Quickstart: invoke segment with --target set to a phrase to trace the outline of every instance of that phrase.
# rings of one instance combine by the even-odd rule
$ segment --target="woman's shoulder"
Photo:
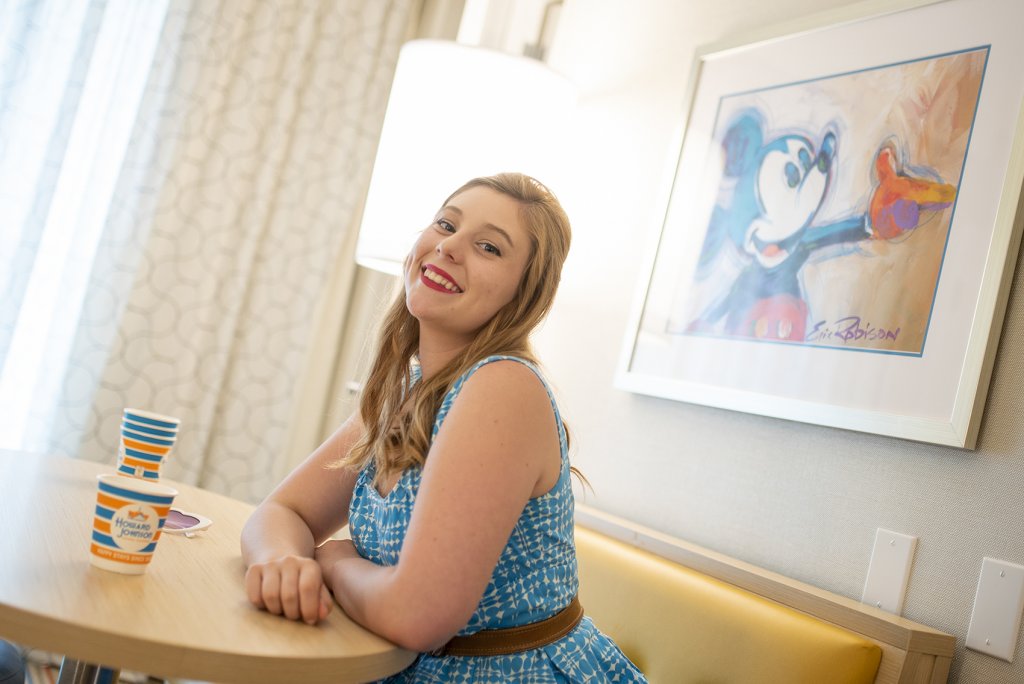
[[[434,429],[435,434],[454,404],[472,403],[487,414],[508,414],[513,408],[519,419],[536,419],[557,410],[552,392],[537,365],[530,360],[515,356],[498,354],[486,357],[473,364],[458,378],[442,401],[436,417]]]
[[[453,397],[461,392],[463,386],[469,383],[475,388],[483,386],[494,392],[503,393],[519,391],[532,387],[544,388],[544,394],[548,394],[548,384],[537,364],[529,360],[517,356],[496,354],[484,358],[471,365],[455,382],[450,393]]]
[[[508,368],[524,368],[529,369],[535,374],[540,375],[540,371],[537,363],[529,359],[510,354],[492,354],[477,361],[472,365],[467,373],[471,373],[478,369],[489,366],[494,366]]]
[[[556,424],[557,412],[552,395],[535,365],[517,357],[489,357],[471,367],[470,372],[465,373],[442,403],[436,423],[438,428],[449,412],[460,414],[460,426],[478,432],[483,423],[495,428],[499,422],[506,426],[513,426],[513,432],[521,437],[533,433],[541,427]]]

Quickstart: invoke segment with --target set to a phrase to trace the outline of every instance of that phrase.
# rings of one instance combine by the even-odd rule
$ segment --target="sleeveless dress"
[[[499,360],[513,360],[529,367],[544,384],[558,424],[562,471],[552,490],[527,502],[472,617],[458,635],[468,635],[483,630],[518,626],[544,619],[565,608],[577,591],[578,584],[573,529],[573,501],[565,431],[551,390],[537,368],[520,358],[505,356],[490,356],[477,363],[458,379],[444,399],[434,422],[431,439],[435,438],[451,406],[467,379],[480,367]],[[427,684],[534,682],[647,682],[643,676],[609,637],[600,633],[586,614],[578,626],[562,639],[536,649],[503,656],[435,656],[421,653],[410,667],[382,682]],[[360,555],[379,565],[389,566],[397,564],[421,479],[421,468],[407,469],[387,497],[382,497],[373,485],[375,467],[371,461],[359,474],[350,506],[349,519],[351,537]]]

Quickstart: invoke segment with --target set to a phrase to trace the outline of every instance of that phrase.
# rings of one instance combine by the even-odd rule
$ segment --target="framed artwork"
[[[920,0],[856,5],[699,50],[694,62],[677,164],[664,193],[665,219],[651,250],[623,348],[616,385],[630,391],[776,417],[966,448],[974,447],[1020,238],[1022,180],[1024,176],[1024,42],[1019,37],[1024,5],[1017,0]]]

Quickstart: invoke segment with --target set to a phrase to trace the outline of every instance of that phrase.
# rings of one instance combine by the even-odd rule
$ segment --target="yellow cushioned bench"
[[[930,684],[946,681],[955,642],[954,637],[902,618],[582,506],[577,506],[576,546],[579,563],[580,598],[587,614],[614,640],[654,684],[719,683],[856,684],[878,682],[919,682]]]

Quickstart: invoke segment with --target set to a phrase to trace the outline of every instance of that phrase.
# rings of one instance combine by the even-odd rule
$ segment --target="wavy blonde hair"
[[[429,448],[433,423],[444,397],[459,377],[477,362],[493,354],[507,354],[537,363],[528,338],[549,310],[559,286],[561,270],[571,243],[571,230],[567,215],[554,195],[534,178],[516,172],[471,179],[446,199],[442,207],[459,194],[473,187],[484,186],[506,195],[519,203],[521,220],[530,238],[530,254],[516,295],[481,328],[472,342],[456,357],[432,377],[413,384],[412,366],[419,342],[419,324],[407,309],[404,288],[394,299],[380,326],[375,356],[361,396],[359,409],[364,428],[363,436],[337,465],[361,470],[371,459],[376,465],[376,483],[414,466],[422,466]]]

